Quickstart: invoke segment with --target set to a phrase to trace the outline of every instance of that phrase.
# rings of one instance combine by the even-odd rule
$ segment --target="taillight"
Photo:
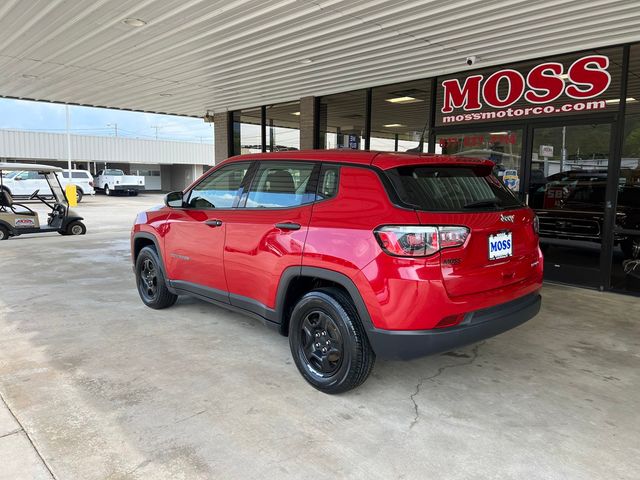
[[[94,187],[94,182],[93,181],[89,181],[89,185],[92,187]]]
[[[381,247],[388,253],[395,256],[422,257],[432,255],[444,248],[463,246],[469,234],[469,229],[465,227],[453,226],[383,226],[374,230],[374,234]]]
[[[535,216],[534,214],[533,223],[532,222],[534,233],[537,235],[539,235],[539,218],[536,214]]]

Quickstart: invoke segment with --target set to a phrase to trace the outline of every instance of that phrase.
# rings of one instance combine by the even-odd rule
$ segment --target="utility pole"
[[[153,125],[150,127],[155,129],[155,139],[158,140],[158,131],[161,126],[159,125]]]
[[[72,168],[71,159],[71,148],[70,125],[70,114],[69,105],[66,105],[66,125],[67,147],[68,173],[69,177],[69,183],[72,183],[72,177],[71,172]]]
[[[115,137],[118,137],[118,127],[117,123],[113,123],[115,124],[107,124],[107,127],[114,127],[114,133]]]

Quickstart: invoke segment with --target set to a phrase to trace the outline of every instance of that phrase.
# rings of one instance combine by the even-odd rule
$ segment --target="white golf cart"
[[[70,209],[56,172],[63,172],[61,168],[46,165],[7,163],[0,163],[0,240],[5,240],[11,237],[26,234],[58,232],[63,235],[82,235],[86,233],[86,227],[82,222],[83,218],[79,216]],[[30,196],[28,200],[38,200],[50,209],[46,225],[41,225],[37,212],[23,204],[14,203],[12,196],[8,190],[3,186],[3,173],[11,171],[32,171],[42,175],[46,181],[53,195],[53,200],[40,196],[38,189]]]

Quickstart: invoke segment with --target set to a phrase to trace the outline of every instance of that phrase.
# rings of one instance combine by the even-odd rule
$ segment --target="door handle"
[[[301,227],[301,225],[297,223],[289,222],[281,222],[283,223],[279,223],[275,224],[275,227],[282,230],[299,230]]]
[[[214,219],[216,220],[208,220],[204,222],[206,224],[211,227],[217,227],[222,226],[222,221],[220,220]]]

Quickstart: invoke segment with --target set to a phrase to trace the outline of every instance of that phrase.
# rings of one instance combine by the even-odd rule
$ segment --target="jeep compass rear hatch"
[[[492,164],[487,162],[453,163],[398,166],[386,171],[397,196],[395,200],[407,207],[416,209],[421,224],[436,227],[438,234],[432,238],[439,243],[434,250],[439,251],[443,281],[448,294],[453,297],[489,291],[522,281],[534,275],[538,259],[538,247],[535,216],[531,210],[523,206],[492,173]],[[450,227],[463,227],[460,231]]]

